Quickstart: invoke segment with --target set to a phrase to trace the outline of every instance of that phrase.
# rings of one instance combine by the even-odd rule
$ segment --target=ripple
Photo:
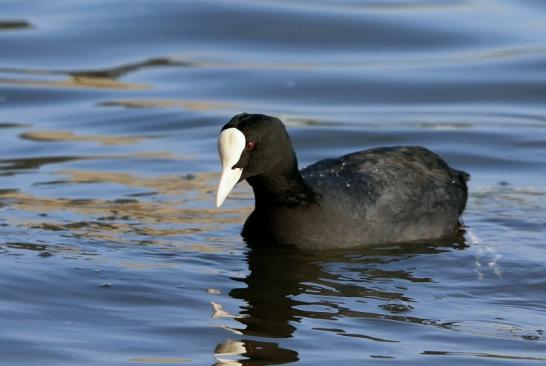
[[[500,338],[510,338],[528,341],[542,341],[546,340],[544,337],[544,330],[540,329],[524,329],[517,325],[503,322],[490,322],[474,320],[464,320],[462,321],[453,321],[446,324],[446,328],[475,335],[486,336]]]
[[[438,356],[455,356],[483,358],[487,358],[503,360],[522,360],[541,361],[545,361],[546,357],[537,357],[521,355],[505,354],[486,353],[472,352],[463,352],[441,351],[426,351],[422,352],[423,355]]]
[[[191,359],[185,358],[178,358],[156,357],[138,357],[136,358],[132,358],[128,360],[131,362],[141,363],[160,364],[180,364],[191,363],[192,361]]]

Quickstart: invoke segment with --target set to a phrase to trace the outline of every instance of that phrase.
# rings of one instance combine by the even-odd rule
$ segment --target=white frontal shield
[[[221,206],[228,195],[239,180],[242,174],[242,168],[232,168],[239,160],[242,154],[246,144],[246,139],[243,133],[239,130],[235,128],[228,128],[221,132],[218,139],[218,152],[220,157],[222,168],[222,172],[217,191],[216,204],[217,208]]]

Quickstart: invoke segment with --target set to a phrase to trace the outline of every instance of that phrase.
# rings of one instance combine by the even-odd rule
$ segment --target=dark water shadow
[[[246,287],[232,289],[228,295],[245,303],[236,319],[244,326],[236,330],[249,338],[241,341],[244,346],[239,354],[250,359],[237,361],[244,365],[268,365],[298,361],[297,351],[282,348],[276,343],[261,344],[252,337],[275,338],[292,338],[301,320],[306,318],[332,320],[342,317],[365,319],[384,319],[443,327],[441,323],[436,324],[435,320],[409,316],[409,312],[416,301],[408,296],[400,286],[396,286],[396,290],[386,290],[375,285],[387,281],[433,282],[433,279],[416,277],[409,268],[393,266],[381,266],[402,261],[418,256],[428,256],[467,248],[463,231],[453,239],[431,243],[416,243],[345,250],[317,251],[306,251],[288,247],[279,247],[252,243],[247,258],[250,274],[242,279],[233,278],[243,283]],[[384,305],[368,312],[359,311],[348,308],[340,298],[364,300],[369,299],[384,301]],[[321,329],[314,330],[332,332],[341,336],[363,338],[378,342],[398,342],[399,340],[378,338],[371,335],[349,333],[342,329]],[[296,299],[301,295],[309,295],[320,300],[310,303]],[[306,310],[306,305],[316,305],[330,309],[326,311]]]
[[[50,157],[33,157],[14,159],[6,159],[4,160],[0,159],[0,175],[9,175],[14,174],[13,171],[26,170],[33,170],[38,169],[43,166],[49,164],[55,164],[73,161],[83,159],[83,157],[71,156],[54,156]]]
[[[19,128],[29,127],[31,125],[27,124],[18,123],[8,122],[0,122],[0,129],[4,129]]]
[[[140,62],[131,63],[115,67],[99,70],[68,71],[65,72],[74,77],[106,78],[109,79],[117,79],[127,74],[148,68],[159,67],[194,67],[199,65],[198,62],[182,60],[175,60],[168,58],[153,58]]]
[[[0,31],[7,30],[12,30],[29,29],[33,27],[31,23],[29,21],[25,20],[0,20]]]

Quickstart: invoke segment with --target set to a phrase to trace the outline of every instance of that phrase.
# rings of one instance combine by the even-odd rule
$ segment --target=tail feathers
[[[463,182],[468,182],[470,179],[470,174],[464,171],[459,170],[455,170],[456,174],[461,178],[465,181]]]
[[[468,187],[466,183],[470,180],[470,174],[466,172],[465,171],[452,169],[453,173],[457,178],[462,189],[463,193],[462,201],[462,205],[459,212],[459,215],[462,214],[465,209],[468,197]]]

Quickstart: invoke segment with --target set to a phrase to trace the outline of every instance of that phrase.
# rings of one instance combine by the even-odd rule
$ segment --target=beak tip
[[[216,208],[220,208],[222,206],[223,202],[223,200],[218,196],[217,196],[215,204]]]
[[[242,168],[238,168],[234,169],[230,169],[222,171],[222,175],[218,186],[216,198],[216,207],[218,208],[222,206],[227,197],[239,180],[241,176],[242,172]]]

